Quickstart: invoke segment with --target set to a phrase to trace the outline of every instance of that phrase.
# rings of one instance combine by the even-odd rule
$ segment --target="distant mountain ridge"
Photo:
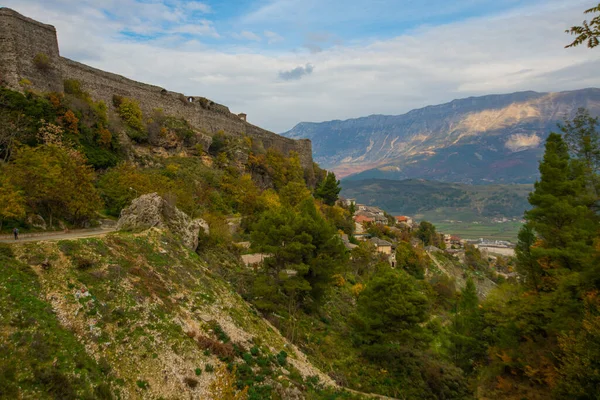
[[[307,138],[312,140],[314,158],[321,166],[334,171],[340,176],[349,179],[405,179],[418,178],[444,181],[480,184],[485,183],[532,183],[537,177],[537,164],[543,152],[543,142],[550,132],[558,130],[557,123],[573,116],[578,108],[585,107],[594,115],[600,115],[600,89],[590,88],[580,90],[552,93],[541,93],[530,91],[499,95],[491,95],[454,100],[448,103],[417,109],[398,116],[376,115],[342,121],[338,120],[318,123],[299,123],[291,130],[281,135],[294,139]]]

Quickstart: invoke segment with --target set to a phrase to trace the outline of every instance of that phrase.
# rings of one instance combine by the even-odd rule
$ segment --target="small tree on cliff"
[[[340,182],[336,177],[333,172],[328,172],[327,176],[315,192],[315,197],[323,200],[324,203],[328,205],[333,206],[338,199],[339,192],[341,191]]]

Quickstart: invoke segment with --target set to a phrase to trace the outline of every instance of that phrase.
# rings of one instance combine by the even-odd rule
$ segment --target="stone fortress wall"
[[[292,150],[298,153],[303,167],[312,167],[312,145],[309,139],[295,140],[286,138],[248,123],[237,115],[230,112],[227,107],[198,96],[186,96],[182,94],[168,91],[160,87],[137,82],[121,76],[96,69],[60,56],[55,28],[23,16],[15,11],[7,8],[0,8],[0,78],[10,89],[23,91],[23,80],[27,80],[30,88],[45,92],[63,92],[64,79],[75,79],[81,82],[82,88],[96,100],[102,100],[110,107],[114,94],[135,99],[139,102],[145,115],[149,115],[154,109],[162,109],[165,114],[185,118],[194,127],[211,135],[222,129],[229,136],[246,134],[255,140],[260,141],[265,149],[274,148],[287,155]],[[50,62],[50,68],[44,71],[35,64],[34,60],[38,54],[45,54]]]

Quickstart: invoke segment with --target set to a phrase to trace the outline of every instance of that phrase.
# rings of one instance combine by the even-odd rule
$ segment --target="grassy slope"
[[[302,386],[305,377],[319,374],[281,335],[263,320],[221,279],[194,253],[182,247],[169,235],[157,230],[139,234],[112,233],[105,238],[25,244],[12,246],[16,259],[2,256],[0,274],[0,391],[0,397],[20,394],[25,398],[54,398],[58,390],[69,398],[110,398],[110,392],[119,398],[160,398],[171,399],[192,396],[207,399],[207,388],[215,376],[206,370],[221,363],[214,352],[207,351],[196,342],[199,335],[216,339],[219,325],[241,353],[252,347],[259,349],[259,355],[248,356],[246,364],[255,366],[245,378],[253,385],[254,399],[264,398],[266,392],[277,398],[285,387]],[[287,374],[273,356],[284,349],[288,355]],[[311,398],[320,398],[323,392],[312,390]],[[89,296],[77,298],[76,293],[84,290]],[[42,268],[42,263],[50,263],[49,269]],[[321,374],[321,382],[328,379]]]

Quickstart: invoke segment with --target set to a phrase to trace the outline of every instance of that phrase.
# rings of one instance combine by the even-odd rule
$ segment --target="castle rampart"
[[[166,114],[184,118],[194,127],[211,135],[221,130],[230,135],[240,135],[244,134],[261,141],[265,149],[274,148],[287,155],[291,150],[297,152],[304,167],[312,167],[312,146],[310,140],[293,140],[265,130],[244,121],[238,115],[231,113],[227,107],[198,96],[187,96],[180,93],[170,92],[163,88],[134,81],[119,75],[107,72],[61,57],[59,51],[55,28],[25,17],[10,9],[0,7],[0,79],[11,89],[22,91],[27,87],[44,92],[62,92],[64,79],[77,79],[81,84],[83,89],[96,100],[103,100],[107,105],[111,105],[114,94],[138,100],[145,115],[149,115],[154,109],[162,109]],[[39,54],[46,55],[48,63],[47,68],[42,68],[34,61]]]

